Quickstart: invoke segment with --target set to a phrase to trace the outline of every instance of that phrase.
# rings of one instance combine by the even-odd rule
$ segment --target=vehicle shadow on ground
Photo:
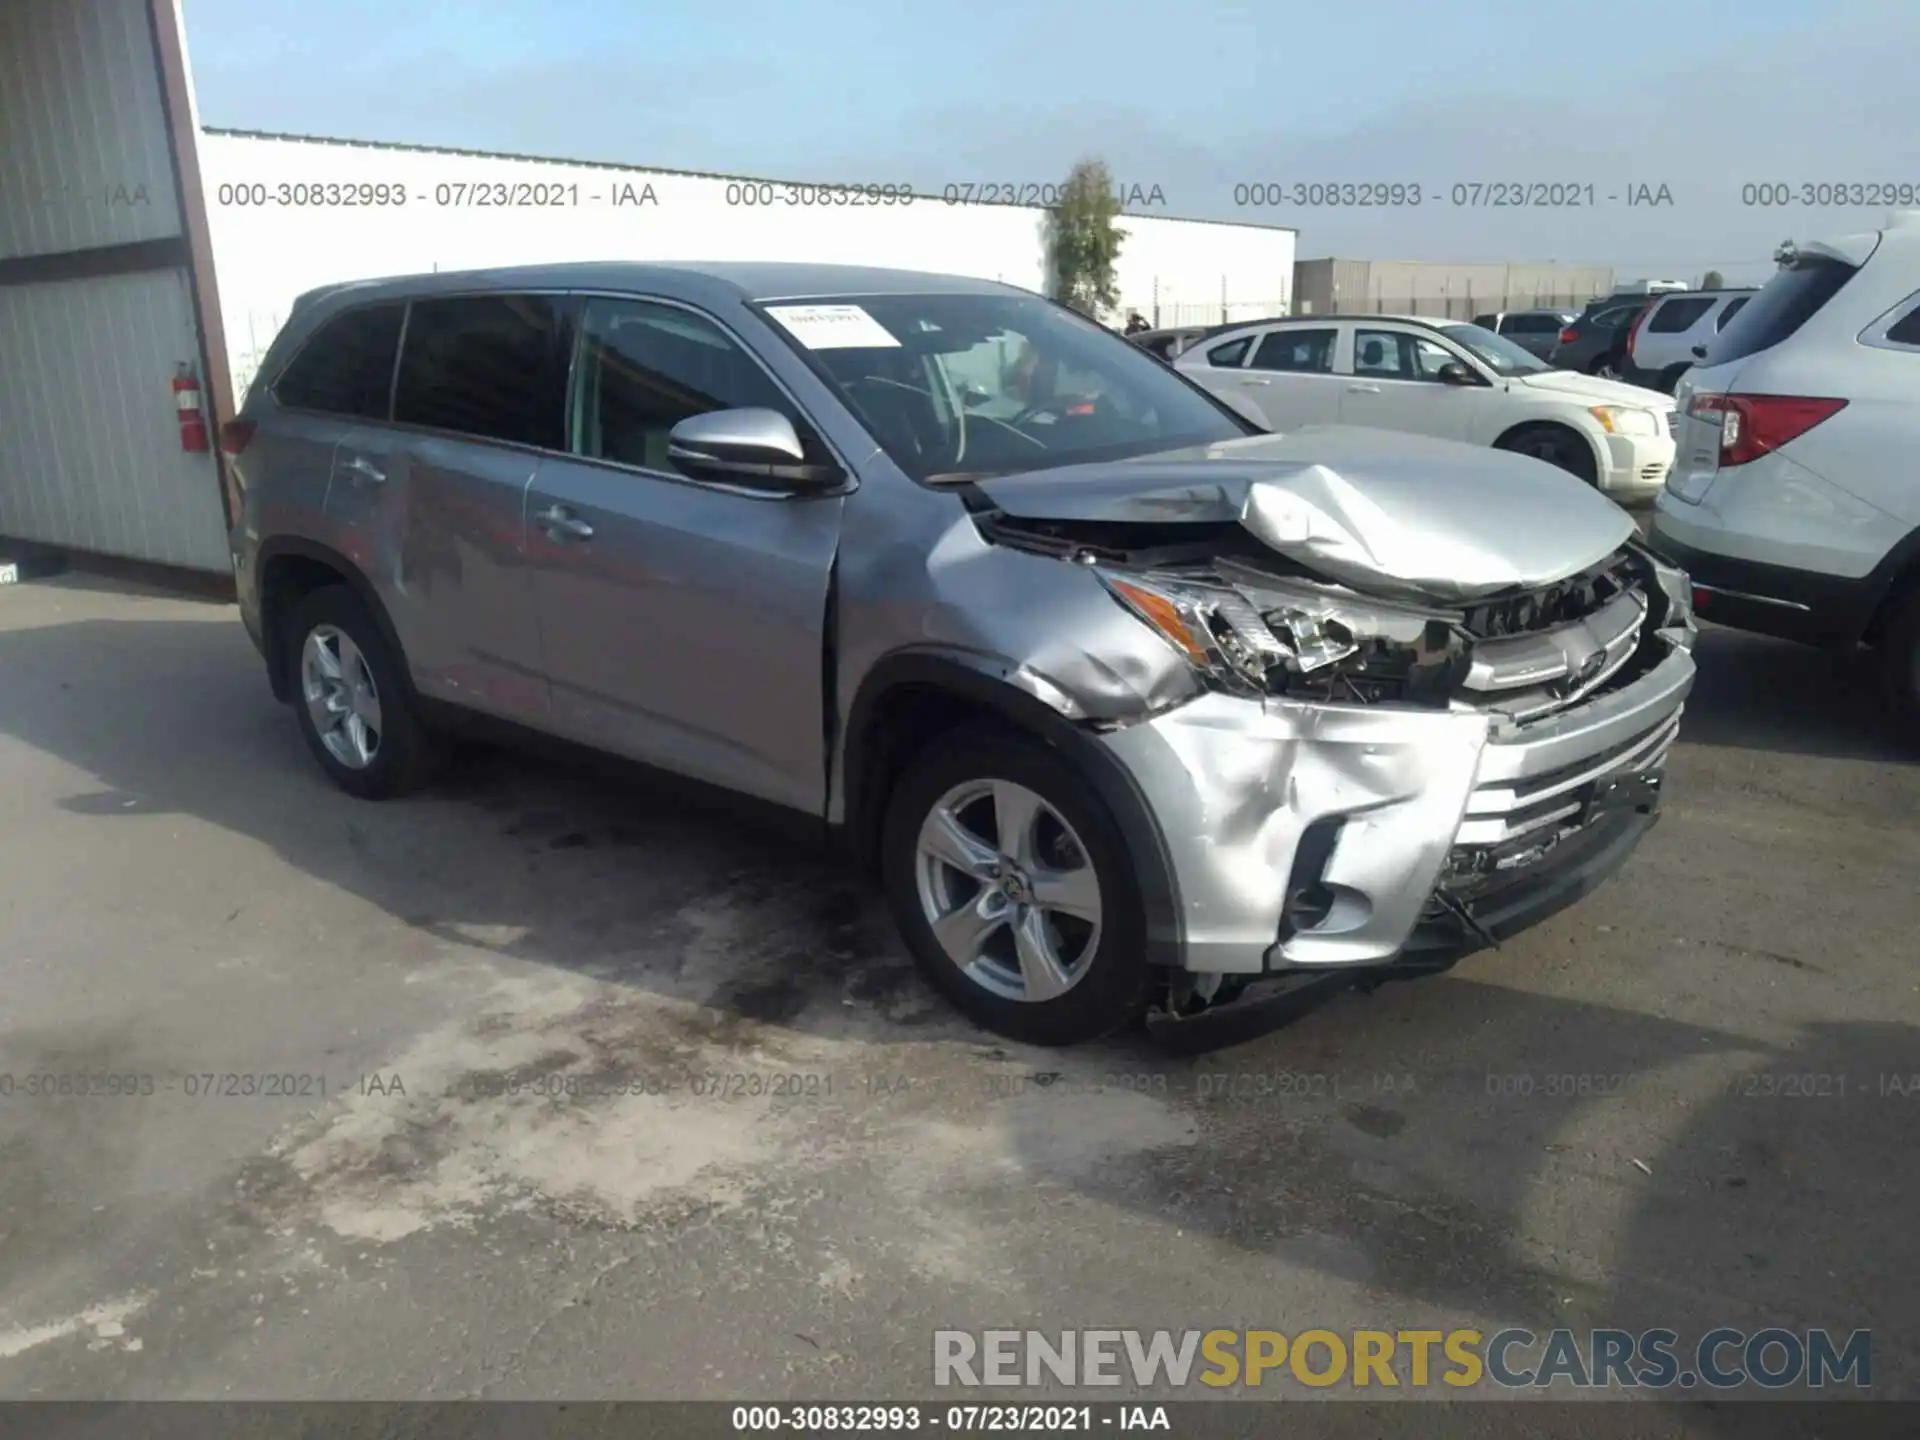
[[[1892,1258],[1911,1246],[1910,1199],[1920,1181],[1920,1154],[1910,1141],[1920,1117],[1920,1031],[1907,1022],[1810,1024],[1777,1046],[1652,1015],[1482,983],[1472,961],[1447,979],[1335,1002],[1263,1046],[1248,1046],[1204,1070],[1201,1145],[1165,1151],[1101,1178],[1102,1197],[1204,1235],[1272,1272],[1274,1293],[1288,1293],[1287,1270],[1305,1266],[1376,1294],[1473,1317],[1494,1328],[1676,1330],[1679,1352],[1715,1328],[1830,1330],[1839,1349],[1856,1328],[1873,1331],[1873,1398],[1920,1397],[1909,1353],[1920,1319],[1920,1294],[1891,1277]],[[1036,1167],[1053,1139],[1037,1121],[1029,1138]],[[1737,1415],[1725,1417],[1695,1434],[1741,1434]],[[1539,1363],[1536,1344],[1513,1351],[1515,1369]],[[1319,1321],[1299,1316],[1261,1320],[1285,1331]],[[1712,1395],[1704,1384],[1669,1392],[1674,1399]],[[1865,1398],[1838,1383],[1828,1398]]]
[[[1832,758],[1913,764],[1914,753],[1902,743],[1882,695],[1873,655],[1867,652],[1843,658],[1813,647],[1717,627],[1705,627],[1696,646],[1697,677],[1683,725],[1683,740],[1687,744]]]
[[[1064,1161],[1061,1129],[1086,1113],[1040,1102],[1009,1106],[998,1118],[1027,1174],[1212,1238],[1250,1263],[1318,1270],[1382,1294],[1530,1325],[1664,1326],[1691,1336],[1718,1325],[1872,1327],[1890,1343],[1920,1323],[1914,1288],[1889,1283],[1909,1249],[1920,1152],[1911,1142],[1920,1094],[1885,1091],[1885,1078],[1920,1070],[1915,1030],[1905,1023],[1816,1025],[1774,1049],[1678,1021],[1476,981],[1465,974],[1336,1001],[1277,1037],[1211,1059],[1169,1056],[1137,1037],[1057,1061],[1062,1072],[1128,1071],[1197,1117],[1193,1141],[1128,1151],[1115,1165]],[[98,779],[61,803],[106,825],[125,815],[179,813],[262,842],[295,867],[437,937],[706,1006],[707,1040],[722,1045],[781,1030],[846,1035],[881,1044],[947,1039],[993,1051],[922,988],[869,889],[824,852],[817,830],[773,825],[698,791],[593,761],[486,752],[415,801],[373,807],[339,794],[316,770],[236,623],[160,619],[93,619],[0,631],[0,729]],[[1688,721],[1728,745],[1752,720],[1723,710],[1725,696],[1768,692],[1759,678],[1704,687]],[[1320,1078],[1290,1094],[1236,1086],[1244,1073]],[[1737,645],[1725,648],[1730,667],[1801,663]],[[1596,1076],[1604,1094],[1549,1094],[1554,1076]]]

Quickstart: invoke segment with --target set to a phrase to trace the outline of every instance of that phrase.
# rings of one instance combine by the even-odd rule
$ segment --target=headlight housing
[[[1664,428],[1659,414],[1652,410],[1616,405],[1597,405],[1589,408],[1589,412],[1609,434],[1650,438],[1659,436]]]
[[[1096,568],[1097,575],[1121,604],[1173,646],[1211,683],[1232,691],[1365,703],[1399,700],[1444,708],[1471,668],[1471,641],[1454,613],[1388,604],[1339,589],[1250,571],[1231,584],[1158,573],[1120,572]]]

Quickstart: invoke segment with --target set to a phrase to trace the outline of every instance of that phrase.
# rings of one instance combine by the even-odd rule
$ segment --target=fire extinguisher
[[[187,453],[209,453],[209,434],[202,407],[202,399],[199,383],[186,363],[179,363],[171,385],[178,414],[181,450]]]

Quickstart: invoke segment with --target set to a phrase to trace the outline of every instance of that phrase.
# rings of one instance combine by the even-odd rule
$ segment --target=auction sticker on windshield
[[[846,348],[899,348],[900,342],[862,307],[848,304],[784,305],[768,307],[767,312],[807,348],[815,350]]]

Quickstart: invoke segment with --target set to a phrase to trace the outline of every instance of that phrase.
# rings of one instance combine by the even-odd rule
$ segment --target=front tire
[[[1099,1039],[1139,1020],[1149,1003],[1151,968],[1146,958],[1144,909],[1118,826],[1094,791],[1055,749],[1022,735],[970,727],[943,737],[911,763],[890,796],[882,833],[881,873],[890,908],[925,978],[978,1025],[1025,1043],[1064,1047]]]
[[[387,642],[362,601],[345,585],[330,585],[311,592],[296,605],[286,629],[288,673],[292,676],[297,723],[315,759],[340,788],[362,799],[388,799],[413,791],[430,778],[440,754],[414,708],[398,653]]]
[[[1533,457],[1567,471],[1590,485],[1598,485],[1597,465],[1591,448],[1579,434],[1562,426],[1550,424],[1530,424],[1522,427],[1499,441],[1496,448]]]

